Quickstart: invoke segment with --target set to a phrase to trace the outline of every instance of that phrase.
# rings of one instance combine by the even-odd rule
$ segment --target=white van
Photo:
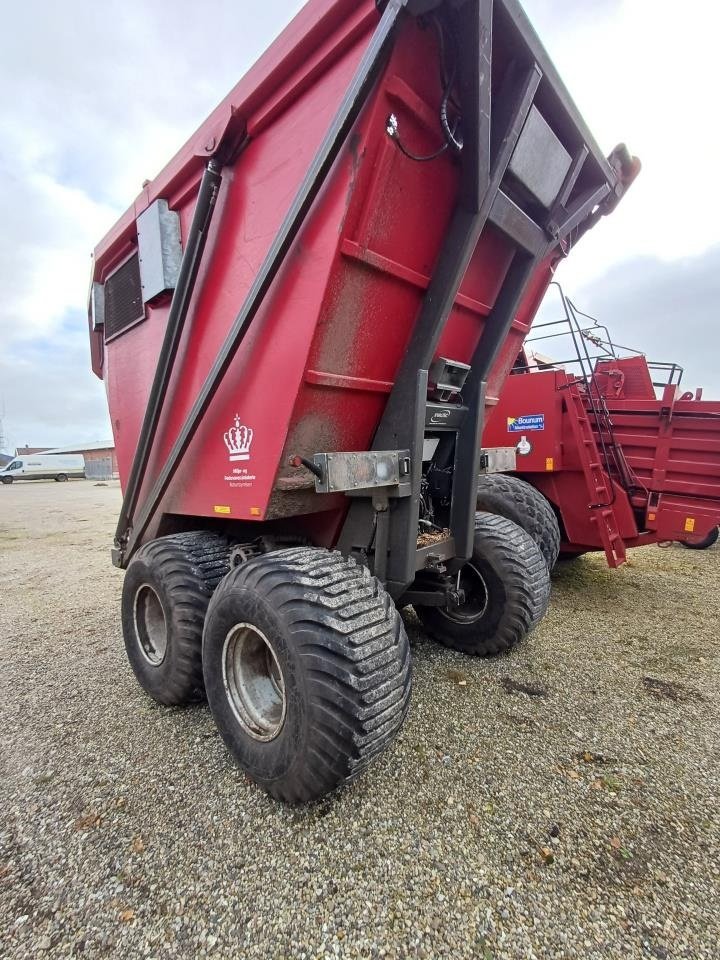
[[[53,479],[57,481],[65,481],[72,477],[85,478],[85,463],[83,455],[77,454],[41,454],[14,458],[4,469],[0,470],[0,481],[5,484],[11,484],[16,480]]]

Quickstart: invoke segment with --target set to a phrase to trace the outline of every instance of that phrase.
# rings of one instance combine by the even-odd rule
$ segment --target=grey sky
[[[682,386],[686,389],[702,388],[705,399],[720,399],[720,371],[717,366],[720,349],[720,243],[697,256],[666,261],[653,257],[638,257],[620,261],[599,278],[581,289],[580,296],[574,296],[566,283],[563,287],[577,307],[607,326],[615,343],[634,350],[642,350],[651,361],[678,363],[683,369]],[[575,356],[568,336],[535,343],[532,348],[561,361]],[[537,318],[538,323],[560,319],[563,315],[559,295],[552,287]],[[562,282],[562,268],[557,275]]]
[[[664,262],[653,258],[637,258],[618,263],[602,278],[583,290],[583,304],[592,315],[612,319],[613,337],[628,347],[642,348],[650,360],[677,362],[684,368],[682,385],[688,390],[703,386],[705,399],[720,399],[720,371],[718,367],[720,346],[720,243],[695,257]]]
[[[268,0],[254,5],[219,0],[210,7],[187,0],[97,2],[77,0],[70,6],[30,0],[6,10],[0,42],[0,201],[4,219],[0,239],[0,401],[7,446],[106,439],[110,434],[102,386],[89,372],[85,315],[90,250],[139,191],[142,181],[157,172],[301,6],[300,0]],[[718,201],[707,193],[720,150],[717,127],[703,122],[703,92],[713,88],[715,55],[712,46],[719,20],[713,4],[687,0],[680,19],[675,5],[645,0],[606,0],[580,3],[555,0],[527,0],[525,7],[604,149],[623,139],[643,158],[644,172],[616,215],[587,238],[558,274],[579,305],[600,313],[620,339],[685,364],[691,382],[703,382],[709,396],[720,396],[720,378],[708,356],[720,346],[717,321]]]

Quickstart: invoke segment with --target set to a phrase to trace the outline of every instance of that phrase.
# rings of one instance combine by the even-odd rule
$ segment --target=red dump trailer
[[[550,503],[559,522],[559,554],[566,559],[591,551],[603,551],[611,568],[624,564],[628,548],[676,539],[694,548],[714,544],[720,517],[720,401],[703,400],[702,390],[686,391],[681,388],[682,368],[676,363],[650,362],[642,353],[617,346],[607,328],[579,311],[557,285],[565,315],[535,328],[486,425],[482,443],[490,447],[516,440],[517,459],[515,477],[534,488]],[[537,343],[548,344],[557,337],[574,346],[574,355],[557,363],[535,352]],[[494,482],[481,478],[480,485]]]
[[[479,444],[486,406],[497,399],[558,261],[599,218],[613,210],[640,167],[622,145],[606,157],[595,143],[516,0],[311,0],[163,171],[144,190],[95,251],[89,313],[93,370],[105,381],[124,496],[112,557],[125,572],[121,617],[128,656],[142,687],[162,703],[177,705],[205,692],[219,731],[247,773],[276,797],[295,802],[318,797],[359,772],[396,735],[408,707],[411,671],[408,642],[398,608],[412,603],[428,630],[445,644],[473,653],[498,652],[522,638],[543,615],[549,591],[548,568],[532,537],[507,519],[475,511],[478,471],[506,465],[512,447],[486,457]]]

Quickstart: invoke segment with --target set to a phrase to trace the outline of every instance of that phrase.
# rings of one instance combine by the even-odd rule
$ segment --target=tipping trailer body
[[[407,714],[411,686],[411,650],[398,608],[411,603],[434,638],[463,652],[486,656],[508,649],[533,629],[548,608],[549,568],[537,543],[516,523],[477,509],[482,421],[513,364],[558,261],[599,218],[612,211],[640,167],[621,145],[606,159],[590,135],[516,0],[312,0],[162,173],[151,183],[96,250],[89,308],[93,368],[105,381],[124,495],[112,559],[126,570],[121,605],[125,651],[142,688],[162,704],[184,704],[203,689],[224,741],[249,775],[277,798],[291,802],[314,800],[355,776],[392,741]]]
[[[590,377],[582,378],[562,368],[530,369],[526,365],[508,379],[486,426],[482,442],[489,447],[506,444],[511,437],[517,444],[517,475],[540,491],[551,503],[561,521],[561,551],[567,555],[604,550],[609,566],[616,567],[626,561],[626,549],[663,541],[702,541],[720,522],[720,401],[702,400],[702,392],[683,392],[678,383],[654,384],[652,367],[643,355],[597,359]]]
[[[116,562],[124,566],[140,544],[161,534],[204,524],[279,527],[350,553],[370,540],[360,504],[339,493],[318,493],[312,475],[289,464],[291,456],[377,449],[409,451],[409,502],[395,505],[386,578],[397,597],[412,579],[417,521],[421,458],[417,444],[444,418],[453,419],[464,472],[476,475],[475,449],[482,414],[481,388],[490,406],[498,396],[571,232],[574,239],[614,206],[639,166],[622,153],[604,159],[515,0],[420,4],[449,23],[443,45],[454,52],[464,142],[462,150],[446,149],[430,162],[414,162],[398,146],[397,139],[414,154],[431,154],[444,141],[439,122],[445,70],[455,72],[437,32],[415,4],[394,0],[380,9],[370,0],[311,0],[172,161],[144,190],[95,251],[89,318],[93,370],[105,381],[122,486],[135,486],[136,510],[118,536]],[[184,250],[192,243],[195,204],[213,160],[219,170],[215,211],[198,275],[184,292],[190,304],[152,427],[147,459],[133,475],[133,460],[147,432],[147,413]],[[289,220],[293,199],[308,187],[308,171],[343,112],[358,107],[332,165],[315,172],[314,193],[258,297],[257,285]],[[453,409],[427,414],[424,373],[438,355],[472,367],[461,401]],[[462,510],[457,490],[449,523],[458,557],[468,557],[474,511],[470,479]],[[251,320],[223,355],[233,325],[251,300]]]

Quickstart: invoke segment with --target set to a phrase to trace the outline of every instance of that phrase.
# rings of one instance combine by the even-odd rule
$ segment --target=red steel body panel
[[[178,354],[171,390],[173,399],[160,425],[148,474],[151,478],[163,463],[349,83],[377,17],[365,7],[361,16],[353,4],[322,1],[305,8],[286,32],[237,87],[96,250],[95,278],[102,281],[136,242],[135,216],[158,196],[169,197],[169,206],[180,214],[182,236],[188,232],[204,161],[194,155],[194,144],[210,142],[219,117],[242,112],[255,136],[224,182],[192,311]],[[261,519],[265,512],[327,284],[356,161],[351,151],[347,151],[258,317],[186,455],[159,513]],[[123,486],[127,480],[171,303],[167,300],[146,307],[146,320],[105,345],[103,369]],[[236,414],[254,431],[249,460],[231,464],[224,439]],[[324,67],[321,83],[311,84],[320,64]]]
[[[614,493],[612,508],[620,535],[627,547],[665,540],[701,539],[720,523],[720,402],[683,398],[677,386],[667,387],[661,400],[656,397],[646,359],[640,356],[597,363],[596,380],[602,391],[613,432],[595,428],[595,438],[617,443],[638,485],[630,492],[611,475]],[[513,375],[507,380],[498,403],[484,431],[483,444],[487,447],[511,445],[524,437],[532,449],[518,455],[518,475],[529,481],[552,502],[562,519],[565,536],[564,549],[578,551],[604,549],[593,514],[594,494],[587,484],[570,419],[574,414],[565,397],[573,377],[559,368]],[[511,431],[511,424],[521,417],[543,417],[542,428],[518,434]],[[594,419],[588,401],[587,410],[591,425]],[[600,456],[601,443],[594,455]]]
[[[437,37],[419,21],[408,17],[400,29],[389,61],[325,186],[190,445],[147,535],[155,536],[163,514],[257,521],[326,512],[313,520],[313,539],[320,544],[333,542],[348,504],[344,497],[317,497],[287,464],[291,453],[308,457],[319,451],[368,449],[396,375],[443,240],[458,189],[459,167],[449,151],[431,164],[415,163],[404,157],[386,134],[386,119],[391,112],[401,114],[404,138],[420,154],[437,149],[440,98]],[[179,349],[169,395],[172,400],[160,421],[141,501],[168,454],[344,94],[379,16],[372,0],[312,0],[166,168],[144,191],[95,251],[94,281],[102,283],[136,247],[136,217],[158,197],[179,213],[182,237],[188,233],[206,154],[230,125],[245,123],[250,142],[226,172],[191,312]],[[169,297],[147,305],[143,321],[103,345],[101,332],[91,334],[94,371],[105,380],[122,485],[128,478],[169,311]],[[437,352],[468,363],[510,264],[514,244],[489,223],[482,233]],[[489,407],[495,403],[553,273],[555,259],[539,268],[491,372],[487,393]],[[224,438],[236,421],[252,433],[246,460],[231,460]],[[506,57],[499,37],[493,55],[493,90]]]

